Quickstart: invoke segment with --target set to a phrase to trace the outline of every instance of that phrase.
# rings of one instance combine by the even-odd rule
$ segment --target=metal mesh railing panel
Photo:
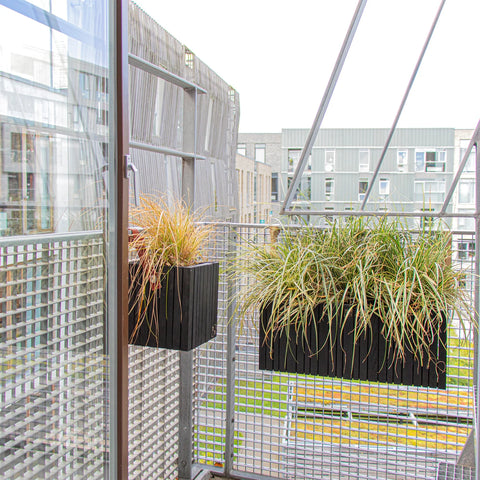
[[[105,329],[103,240],[101,235],[84,236],[80,234],[56,238],[52,236],[45,237],[11,238],[0,245],[0,335],[1,341],[0,402],[2,413],[0,428],[2,439],[0,450],[0,477],[11,479],[45,479],[104,478],[108,425],[107,383],[108,365],[104,350]]]
[[[227,365],[228,301],[226,271],[226,262],[231,245],[229,237],[231,230],[228,226],[218,226],[215,231],[208,252],[208,260],[219,261],[220,267],[217,337],[211,341],[197,349],[195,360],[195,384],[194,421],[194,458],[196,462],[206,465],[220,467],[224,465],[224,456],[226,441],[226,426],[225,422]]]
[[[179,379],[178,352],[146,347],[129,346],[129,479],[142,480],[154,478],[173,479],[177,478],[178,441],[178,413]]]
[[[441,390],[301,375],[258,371],[258,333],[255,325],[258,314],[235,340],[235,371],[233,461],[231,473],[255,478],[261,476],[290,479],[435,479],[440,462],[455,463],[474,425],[473,382],[473,331],[462,329],[457,320],[452,321],[448,330],[447,389]],[[227,364],[220,362],[227,349],[227,335],[219,335],[215,343],[201,350],[197,362],[206,373],[197,375],[197,415],[196,420],[198,441],[195,452],[196,462],[225,468],[224,448],[229,439],[224,437],[228,423],[227,410],[229,399],[227,371],[229,358],[225,356]],[[474,238],[472,233],[459,233],[452,237],[452,258],[465,272],[464,286],[473,294]],[[232,226],[239,238],[237,253],[249,242],[264,243],[270,241],[268,226]],[[223,252],[229,249],[228,232],[221,226],[221,234],[216,237],[216,251]],[[208,365],[214,358],[221,368],[209,375]],[[226,333],[227,317],[220,309],[220,320]],[[243,277],[240,284],[252,280]]]

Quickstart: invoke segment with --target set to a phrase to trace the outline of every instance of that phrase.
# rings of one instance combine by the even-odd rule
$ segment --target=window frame
[[[243,156],[246,156],[247,147],[246,143],[237,143],[237,147],[236,152],[237,153]],[[242,152],[243,150],[243,154]]]
[[[369,186],[369,179],[365,179],[361,178],[358,182],[358,201],[363,201],[368,190]],[[364,184],[366,184],[366,188],[362,192],[361,186],[362,182]]]
[[[264,143],[255,143],[254,146],[254,160],[257,162],[266,164],[266,144]],[[259,152],[263,152],[262,160],[258,158],[258,154]]]
[[[415,172],[422,173],[446,173],[447,157],[447,153],[446,149],[416,149],[415,152]],[[433,159],[431,158],[433,154]]]
[[[408,150],[406,149],[398,149],[397,152],[397,170],[400,172],[408,172]]]
[[[360,149],[359,151],[358,164],[358,171],[361,172],[369,172],[370,170],[370,149]],[[366,162],[363,161],[366,156]]]
[[[385,197],[386,196],[390,195],[390,183],[391,183],[389,178],[380,178],[379,181],[379,196]],[[386,186],[382,187],[382,183],[386,184],[384,185]]]
[[[336,157],[335,150],[325,150],[325,154],[324,169],[325,172],[334,172],[335,170],[335,165]],[[331,157],[329,157],[329,154],[331,154]],[[328,169],[327,167],[328,164]]]
[[[325,190],[325,197],[329,199],[334,196],[335,188],[335,181],[334,177],[326,177],[325,180],[324,184]],[[326,186],[329,185],[329,187]]]

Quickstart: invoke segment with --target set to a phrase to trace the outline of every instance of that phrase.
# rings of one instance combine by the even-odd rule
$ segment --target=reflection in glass
[[[2,459],[2,473],[12,480],[35,480],[41,478],[107,478],[108,456],[108,357],[106,353],[106,321],[105,215],[107,186],[104,180],[110,140],[108,122],[108,56],[106,0],[72,1],[62,2],[23,2],[23,14],[0,5],[0,137],[2,169],[0,175],[0,250],[0,311],[4,312],[0,326],[1,391],[0,442],[10,447]],[[16,9],[20,2],[7,3]],[[44,20],[51,28],[36,20]]]

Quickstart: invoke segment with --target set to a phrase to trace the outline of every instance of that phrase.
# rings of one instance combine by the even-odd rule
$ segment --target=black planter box
[[[406,351],[404,360],[393,361],[393,349],[389,347],[381,332],[381,319],[375,315],[372,319],[372,328],[355,343],[353,334],[355,315],[351,312],[345,323],[345,327],[341,333],[335,326],[339,319],[333,319],[333,334],[329,340],[327,320],[318,321],[322,316],[322,305],[315,308],[315,321],[311,321],[307,329],[308,343],[302,335],[296,336],[296,332],[291,332],[288,339],[285,332],[273,337],[273,348],[270,349],[271,338],[264,333],[271,313],[270,304],[260,312],[259,365],[260,370],[264,370],[334,377],[340,378],[410,385],[446,389],[446,318],[444,314],[440,315],[440,335],[435,337],[430,345],[431,360],[427,366],[425,359],[422,367],[411,351]],[[343,311],[349,311],[347,306]],[[424,354],[424,359],[429,358]]]
[[[155,347],[186,351],[191,350],[215,337],[217,328],[218,287],[219,263],[205,263],[193,266],[171,268],[162,280],[161,288],[153,290],[143,321],[135,334],[133,333],[138,317],[137,293],[139,288],[138,284],[133,284],[136,270],[142,267],[139,261],[129,263],[129,343],[134,345]],[[152,291],[149,284],[146,291]]]

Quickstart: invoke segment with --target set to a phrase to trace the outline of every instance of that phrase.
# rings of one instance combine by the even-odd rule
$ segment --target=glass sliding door
[[[114,192],[109,184],[108,170],[114,150],[110,113],[112,85],[110,41],[109,1],[0,0],[0,410],[0,479],[108,479],[110,413],[110,368],[106,295],[109,273],[107,258],[112,256],[108,249],[113,244],[107,236]]]

